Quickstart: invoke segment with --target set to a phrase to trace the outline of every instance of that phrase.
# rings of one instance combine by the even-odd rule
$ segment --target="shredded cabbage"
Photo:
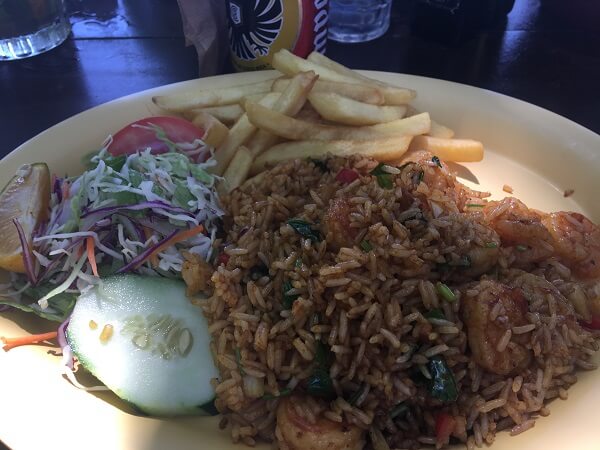
[[[211,151],[200,141],[187,144],[171,143],[171,152],[157,155],[151,154],[150,149],[130,155],[113,156],[108,153],[109,138],[102,149],[90,159],[89,170],[76,177],[55,179],[51,196],[49,220],[37,230],[33,238],[35,260],[39,274],[37,286],[45,286],[48,293],[39,300],[40,308],[46,308],[50,298],[60,293],[79,292],[95,284],[91,264],[87,256],[87,238],[94,239],[94,255],[101,276],[114,273],[170,235],[200,225],[204,227],[205,233],[194,236],[156,253],[135,270],[139,273],[158,276],[180,277],[184,260],[180,251],[189,251],[209,261],[218,229],[218,223],[223,214],[215,188],[218,178],[208,172],[208,168],[215,164],[213,159],[197,164],[191,156]],[[15,297],[31,288],[24,278],[20,277],[11,283],[10,295]],[[163,130],[152,128],[158,133]]]

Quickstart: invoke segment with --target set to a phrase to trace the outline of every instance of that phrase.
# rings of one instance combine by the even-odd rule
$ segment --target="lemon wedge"
[[[26,272],[19,235],[13,220],[18,220],[30,245],[32,233],[40,221],[47,219],[50,196],[50,173],[48,167],[45,163],[36,163],[29,165],[25,165],[18,169],[17,173],[8,183],[0,194],[0,267],[9,271],[22,273]]]

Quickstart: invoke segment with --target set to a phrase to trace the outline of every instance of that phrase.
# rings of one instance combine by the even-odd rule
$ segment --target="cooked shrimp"
[[[210,285],[211,274],[215,271],[204,259],[197,255],[187,252],[182,252],[184,259],[182,267],[182,277],[186,283],[187,287],[187,294],[191,296],[207,290]]]
[[[554,250],[552,243],[552,237],[542,222],[542,214],[529,208],[519,200],[513,197],[509,197],[497,202],[490,202],[483,210],[484,216],[488,222],[489,226],[497,232],[501,239],[503,246],[513,246],[518,250],[514,252],[514,263],[515,267],[527,268],[532,265],[553,256]]]
[[[282,399],[277,410],[277,423],[276,434],[280,448],[284,450],[358,450],[363,448],[365,444],[364,431],[356,426],[334,422],[319,415],[315,424],[298,414],[294,406],[301,407],[307,403],[305,398],[298,396]]]
[[[336,251],[343,247],[352,247],[354,243],[354,239],[358,230],[350,227],[350,214],[351,206],[349,202],[346,198],[333,198],[330,202],[329,206],[323,220],[323,230],[328,244]]]
[[[565,263],[577,276],[588,279],[600,277],[600,228],[581,214],[573,212],[556,212],[544,216],[542,222],[553,239],[552,243],[557,253]]]
[[[489,271],[497,264],[501,250],[497,247],[492,248],[475,246],[470,249],[468,253],[468,256],[471,263],[469,268],[463,272],[468,276],[477,277]]]
[[[597,296],[588,296],[588,306],[592,317],[600,317],[600,297],[596,295]]]
[[[430,189],[436,189],[444,192],[447,188],[452,187],[456,184],[456,180],[449,171],[446,165],[439,163],[443,166],[438,168],[441,170],[429,171],[425,171],[423,174],[423,182],[427,184]],[[413,162],[420,166],[435,166],[434,158],[434,154],[423,150],[408,152],[399,162],[399,165],[405,164],[409,162]]]
[[[600,317],[600,297],[590,295],[580,284],[574,284],[570,292],[565,296],[573,306],[575,310],[581,317],[584,322],[590,322],[595,317]]]
[[[540,215],[534,211],[529,209],[524,203],[517,199],[512,197],[508,197],[499,201],[489,202],[483,209],[484,216],[490,224],[498,233],[503,240],[508,245],[517,243],[528,243],[540,238],[550,241],[550,235],[542,224]]]
[[[503,350],[498,348],[505,336],[506,332],[514,326],[527,325],[526,314],[528,310],[527,302],[520,289],[511,288],[501,283],[489,281],[483,281],[476,286],[480,293],[475,296],[465,295],[462,306],[462,311],[467,331],[469,347],[476,362],[486,370],[501,375],[508,375],[526,367],[530,361],[531,353],[524,347],[526,337],[522,335],[512,337],[508,345],[505,345]],[[491,314],[495,307],[498,314],[492,321]]]

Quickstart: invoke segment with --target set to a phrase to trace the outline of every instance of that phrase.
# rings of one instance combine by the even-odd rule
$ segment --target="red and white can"
[[[232,61],[235,68],[240,71],[269,69],[272,56],[280,49],[287,49],[301,57],[306,57],[313,51],[324,53],[326,48],[327,38],[328,0],[226,0],[229,19],[229,38]]]

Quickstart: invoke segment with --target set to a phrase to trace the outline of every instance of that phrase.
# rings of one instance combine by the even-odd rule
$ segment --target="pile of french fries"
[[[322,158],[331,155],[347,156],[361,154],[386,162],[398,161],[408,150],[428,150],[445,161],[467,162],[480,161],[483,156],[483,145],[476,140],[454,138],[454,131],[432,120],[427,112],[420,113],[409,105],[416,95],[415,91],[381,82],[364,76],[316,52],[311,53],[307,59],[300,58],[285,50],[280,50],[273,58],[272,64],[283,76],[259,82],[220,89],[188,91],[180,94],[154,97],[153,103],[171,113],[180,114],[205,130],[204,142],[215,149],[216,164],[211,171],[224,178],[220,190],[229,192],[240,186],[250,176],[257,175],[278,162],[299,158]]]

